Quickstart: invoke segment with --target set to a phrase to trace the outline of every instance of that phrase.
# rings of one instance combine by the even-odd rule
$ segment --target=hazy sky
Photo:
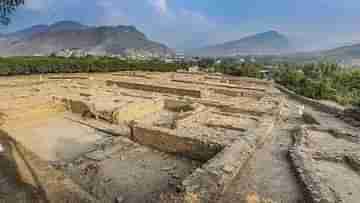
[[[72,20],[92,25],[117,25],[121,24],[134,25],[143,32],[151,39],[165,43],[171,47],[180,49],[200,46],[238,39],[247,35],[270,30],[276,30],[287,35],[291,39],[309,49],[338,46],[348,42],[360,42],[360,0],[355,0],[26,0],[26,5],[21,7],[13,17],[13,23],[7,27],[1,27],[0,32],[9,32],[36,24],[47,24],[62,20]]]

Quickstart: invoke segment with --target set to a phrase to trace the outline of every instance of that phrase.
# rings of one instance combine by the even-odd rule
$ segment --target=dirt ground
[[[125,201],[134,203],[139,202],[158,202],[161,193],[168,192],[176,192],[176,187],[180,182],[184,178],[202,164],[183,158],[178,157],[164,153],[124,140],[119,139],[114,145],[105,150],[105,157],[95,156],[100,153],[104,156],[104,151],[96,151],[84,156],[87,157],[92,157],[93,160],[97,159],[97,161],[87,161],[82,157],[66,168],[72,178],[99,200],[109,202],[117,198],[121,198]]]

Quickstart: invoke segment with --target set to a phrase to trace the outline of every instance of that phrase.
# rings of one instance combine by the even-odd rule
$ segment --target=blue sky
[[[47,24],[62,20],[73,20],[92,25],[117,25],[121,24],[134,25],[142,31],[151,39],[165,43],[171,47],[180,49],[200,46],[238,39],[247,35],[270,30],[276,30],[285,34],[298,45],[308,49],[332,47],[352,42],[360,42],[360,0],[354,0],[60,0],[26,0],[26,5],[21,7],[15,14],[11,26],[0,28],[0,32],[9,32],[36,24]]]

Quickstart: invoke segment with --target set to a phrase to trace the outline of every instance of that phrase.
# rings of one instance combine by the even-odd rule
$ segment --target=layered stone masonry
[[[177,87],[171,87],[158,85],[148,84],[138,82],[138,83],[133,82],[119,81],[113,81],[109,80],[106,82],[108,86],[116,85],[123,88],[140,90],[144,91],[157,92],[167,94],[172,94],[182,96],[188,96],[192,97],[201,98],[201,91],[199,90],[189,89]]]

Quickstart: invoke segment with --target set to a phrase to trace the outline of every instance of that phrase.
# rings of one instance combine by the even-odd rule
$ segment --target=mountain
[[[322,57],[323,56],[330,57],[338,59],[360,59],[360,44],[355,44],[353,45],[345,46],[329,50],[321,52]]]
[[[189,51],[187,54],[191,55],[206,56],[223,56],[246,55],[276,55],[286,53],[288,53],[290,49],[290,45],[289,41],[287,37],[275,31],[269,31],[267,32],[261,33],[246,37],[239,40],[226,42],[222,44],[219,44]]]
[[[3,35],[2,37],[6,37],[14,39],[22,39],[30,37],[33,35],[43,32],[45,32],[47,31],[49,26],[45,25],[36,25],[31,27],[12,33]]]
[[[53,24],[54,25],[49,26],[48,31],[53,32],[68,31],[79,30],[83,30],[89,28],[88,26],[80,24],[80,23],[72,21],[62,21],[58,22]]]
[[[166,46],[162,44],[149,40],[144,33],[140,32],[135,26],[89,26],[83,25],[77,22],[69,21],[62,21],[51,25],[38,25],[12,33],[0,37],[0,55],[3,56],[47,55],[67,49],[76,49],[94,55],[130,55],[153,56],[161,56],[173,54],[173,51]]]

